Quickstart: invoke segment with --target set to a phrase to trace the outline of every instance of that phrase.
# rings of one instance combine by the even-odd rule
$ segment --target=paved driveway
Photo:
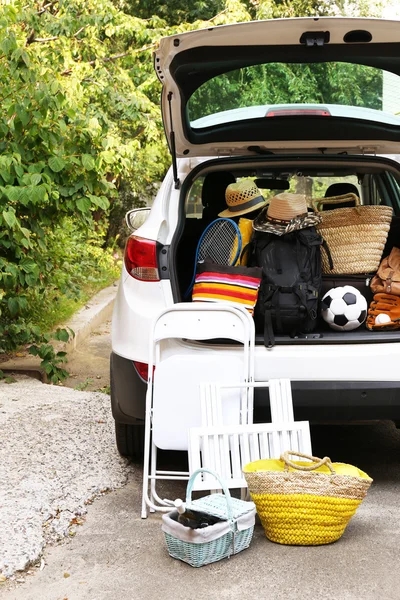
[[[333,545],[317,547],[291,547],[274,544],[265,539],[261,526],[257,524],[252,544],[248,550],[230,559],[199,569],[194,569],[169,557],[165,548],[158,515],[151,515],[146,521],[140,520],[140,499],[141,467],[132,467],[127,485],[96,500],[89,508],[86,522],[78,528],[74,538],[44,551],[45,568],[33,568],[23,584],[3,584],[0,590],[0,600],[134,600],[249,599],[254,598],[296,600],[324,599],[335,600],[400,600],[400,434],[390,422],[362,425],[335,425],[312,427],[313,454],[331,456],[332,460],[355,463],[375,479],[366,499],[341,539]],[[182,496],[182,486],[168,484],[162,492],[170,497]]]

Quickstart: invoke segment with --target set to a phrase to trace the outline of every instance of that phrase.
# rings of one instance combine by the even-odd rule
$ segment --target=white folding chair
[[[225,482],[228,488],[239,488],[243,490],[248,487],[242,472],[244,466],[250,462],[261,459],[278,458],[286,450],[299,451],[304,453],[311,454],[311,449],[309,425],[307,421],[299,422],[248,424],[235,426],[210,426],[190,429],[189,440],[190,473],[194,472],[199,468],[204,468],[216,471]],[[209,490],[215,486],[214,478],[210,477],[204,471],[196,484],[195,490]]]
[[[181,303],[164,310],[156,319],[151,333],[148,386],[146,398],[144,462],[143,473],[142,518],[147,517],[147,506],[152,510],[169,510],[168,504],[157,495],[156,481],[160,479],[187,480],[190,473],[177,471],[161,471],[157,469],[157,449],[188,450],[188,435],[190,427],[197,427],[202,424],[199,385],[205,379],[209,381],[220,381],[239,384],[252,382],[254,369],[254,322],[249,313],[243,308],[223,304]],[[232,426],[240,422],[242,407],[252,404],[253,388],[244,386],[239,394],[233,390],[227,390],[221,395],[220,407],[225,422]],[[241,344],[220,344],[216,341],[221,339],[237,341]],[[214,344],[202,345],[201,340],[213,340]]]
[[[294,415],[290,380],[278,379],[264,382],[251,382],[239,384],[209,383],[201,383],[202,427],[191,428],[189,432],[189,474],[201,467],[217,471],[224,480],[229,488],[246,488],[247,484],[242,474],[242,468],[249,462],[263,458],[279,458],[284,451],[289,450],[311,453],[311,439],[308,421],[294,422]],[[269,388],[271,415],[271,423],[253,424],[252,402],[242,409],[240,423],[235,426],[224,423],[221,407],[222,402],[221,395],[223,389]],[[210,489],[211,481],[206,473],[196,479],[196,490]]]

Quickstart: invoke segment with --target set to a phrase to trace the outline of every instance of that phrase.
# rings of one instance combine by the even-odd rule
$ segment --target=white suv
[[[397,162],[381,155],[399,154],[400,142],[400,60],[400,22],[373,19],[303,18],[252,22],[195,31],[163,39],[155,55],[155,69],[163,87],[161,105],[165,130],[173,161],[151,209],[134,211],[128,216],[135,232],[129,238],[113,317],[111,367],[111,393],[118,448],[122,455],[139,457],[143,442],[143,426],[150,330],[153,319],[164,308],[182,300],[193,273],[195,249],[202,231],[225,207],[225,190],[228,184],[245,177],[253,177],[266,198],[282,190],[300,191],[312,198],[355,191],[363,204],[381,204],[393,207],[394,216],[384,254],[400,242],[400,168]],[[292,382],[295,411],[298,419],[318,420],[385,419],[400,420],[400,331],[372,332],[363,327],[343,333],[327,329],[322,322],[313,333],[296,336],[277,335],[274,349],[265,349],[262,332],[257,332],[255,379],[289,378]],[[325,290],[346,281],[356,286],[370,300],[369,273],[325,278]],[[255,395],[255,421],[268,419],[268,399]]]

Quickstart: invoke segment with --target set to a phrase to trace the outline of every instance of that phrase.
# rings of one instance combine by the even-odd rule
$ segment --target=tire
[[[139,422],[135,424],[128,424],[115,422],[115,432],[117,449],[121,456],[132,459],[134,461],[138,461],[143,459],[144,449],[144,422]]]

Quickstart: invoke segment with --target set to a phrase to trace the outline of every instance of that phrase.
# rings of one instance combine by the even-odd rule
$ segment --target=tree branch
[[[97,61],[107,62],[111,62],[130,55],[135,54],[146,51],[157,46],[158,44],[154,43],[148,46],[145,46],[139,49],[114,55],[109,57],[105,57],[85,62],[84,64],[88,65],[93,66],[95,65]],[[70,75],[72,71],[72,67],[70,67],[59,74],[62,76]]]
[[[49,3],[43,6],[37,14],[40,15],[47,11],[47,9],[55,4],[55,2],[49,2]]]
[[[72,37],[76,38],[87,26],[87,25],[83,26],[72,36]]]
[[[45,43],[51,41],[53,41],[59,39],[59,36],[54,36],[46,38],[35,38],[34,36],[34,32],[33,32],[32,32],[28,39],[27,40],[27,45],[33,43]],[[32,33],[33,33],[33,39],[32,37]]]
[[[24,45],[29,45],[31,43],[35,36],[35,32],[33,28],[31,31],[31,32],[28,37],[26,41],[26,44]]]
[[[204,22],[211,22],[220,16],[227,12],[228,9],[226,8],[224,9],[209,19]]]

